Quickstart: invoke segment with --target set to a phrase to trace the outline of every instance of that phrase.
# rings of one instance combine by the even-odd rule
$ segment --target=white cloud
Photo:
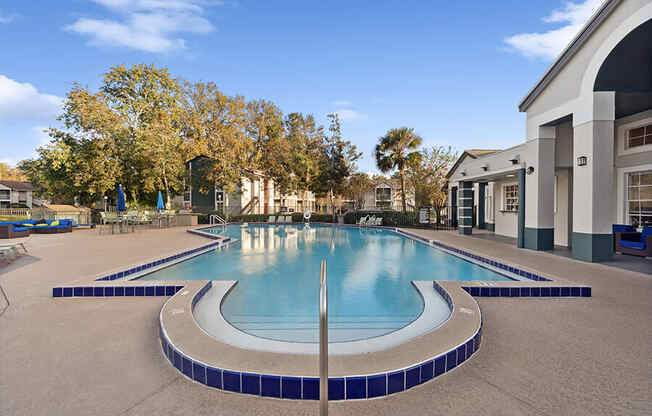
[[[0,121],[31,120],[54,120],[58,115],[61,109],[62,99],[54,95],[41,93],[31,84],[18,82],[0,74]]]
[[[212,32],[215,28],[203,15],[205,6],[223,5],[218,1],[194,0],[93,0],[118,15],[118,19],[103,19],[81,18],[64,28],[66,30],[90,37],[89,44],[97,46],[117,46],[155,53],[167,52],[173,50],[184,49],[186,45],[186,40],[179,36],[183,33],[204,34]]]
[[[351,109],[338,109],[340,110],[336,110],[336,112],[341,120],[345,121],[349,121],[365,119],[367,118],[367,116],[356,111]]]
[[[336,100],[332,102],[332,105],[338,107],[348,107],[352,106],[352,102],[345,100]]]
[[[512,49],[528,57],[533,57],[551,60],[557,57],[579,31],[588,20],[597,10],[602,3],[602,0],[586,0],[578,3],[566,2],[563,9],[554,10],[551,14],[543,18],[543,21],[547,23],[563,23],[561,27],[544,32],[538,33],[522,33],[511,36],[504,39],[505,43]]]

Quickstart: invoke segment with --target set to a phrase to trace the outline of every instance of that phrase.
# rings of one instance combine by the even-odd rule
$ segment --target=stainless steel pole
[[[319,309],[320,311],[320,352],[319,356],[320,362],[320,416],[328,416],[328,318],[327,269],[326,260],[322,260],[321,264]]]

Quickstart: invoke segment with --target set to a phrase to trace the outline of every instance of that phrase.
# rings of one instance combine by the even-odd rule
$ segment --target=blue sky
[[[323,124],[328,112],[338,112],[342,118],[344,134],[365,153],[358,166],[364,171],[373,171],[372,149],[380,136],[391,127],[412,126],[424,139],[425,144],[451,145],[459,151],[469,148],[506,148],[524,140],[525,122],[516,105],[600,3],[600,0],[578,0],[574,3],[560,0],[501,1],[469,0],[464,2],[424,1],[347,1],[235,0],[71,0],[58,2],[42,1],[0,2],[0,38],[3,47],[0,62],[0,160],[11,164],[34,155],[34,149],[48,139],[40,130],[57,124],[60,100],[76,81],[96,90],[104,73],[113,65],[148,63],[168,67],[173,75],[189,80],[215,81],[226,94],[242,94],[248,99],[263,98],[276,102],[285,113],[297,111],[314,114]]]

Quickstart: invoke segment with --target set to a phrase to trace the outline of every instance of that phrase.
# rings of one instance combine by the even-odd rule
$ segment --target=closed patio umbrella
[[[116,209],[117,211],[122,212],[126,211],[126,207],[125,196],[123,188],[121,184],[120,183],[118,190],[118,197]]]
[[[159,211],[165,210],[165,205],[163,200],[161,191],[158,191],[158,195],[157,208]]]

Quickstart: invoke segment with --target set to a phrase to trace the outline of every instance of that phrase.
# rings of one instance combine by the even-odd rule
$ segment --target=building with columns
[[[518,247],[536,250],[552,250],[555,245],[569,247],[574,258],[587,261],[602,261],[610,259],[613,253],[612,224],[652,225],[652,2],[648,0],[606,0],[520,103],[519,110],[526,113],[526,141],[518,146],[473,157],[465,152],[448,174],[450,214],[461,234],[471,234],[474,227],[517,239]]]

